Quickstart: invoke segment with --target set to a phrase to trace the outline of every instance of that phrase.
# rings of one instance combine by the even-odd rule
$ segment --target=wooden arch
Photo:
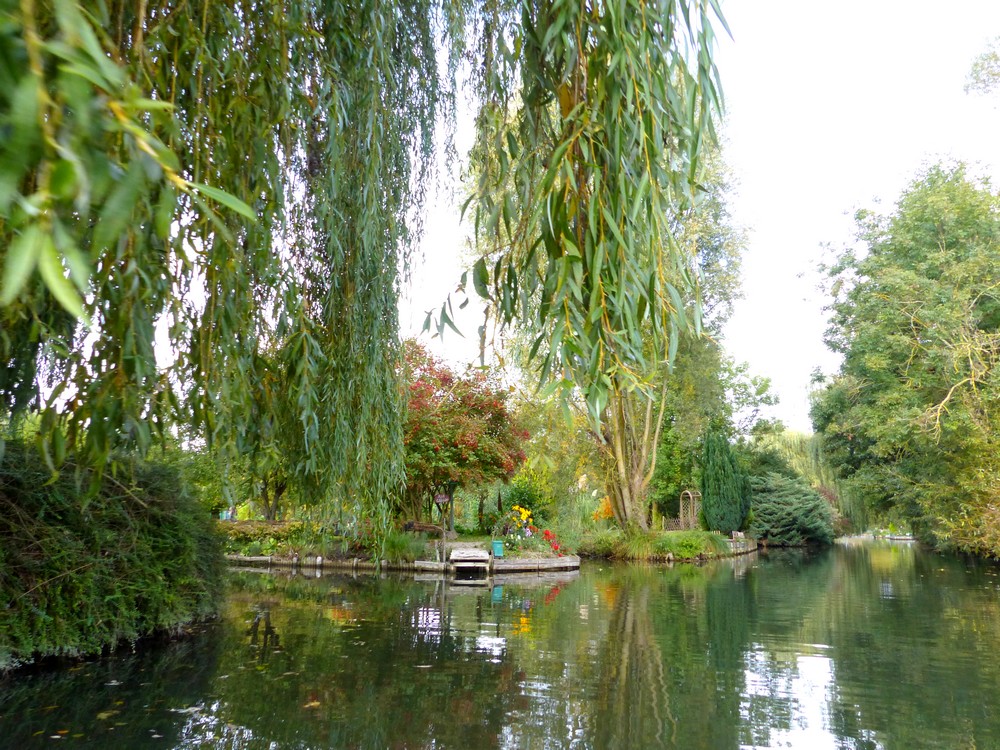
[[[700,513],[702,495],[700,491],[684,490],[680,496],[680,522],[681,528],[688,529],[693,529],[698,527],[698,517]]]

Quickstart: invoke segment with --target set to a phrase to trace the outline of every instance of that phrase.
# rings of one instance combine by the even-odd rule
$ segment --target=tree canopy
[[[848,485],[880,513],[910,522],[920,533],[942,544],[995,555],[1000,552],[995,510],[1000,487],[997,363],[1000,350],[1000,203],[987,181],[972,178],[964,166],[933,166],[911,184],[888,217],[862,213],[857,217],[863,252],[846,251],[830,270],[834,296],[828,342],[845,357],[840,372],[818,395],[811,415],[830,459]]]
[[[458,375],[415,341],[409,340],[404,343],[404,369],[403,382],[407,396],[407,413],[404,431],[407,480],[404,513],[419,519],[423,507],[436,492],[446,492],[453,487],[510,479],[526,458],[522,447],[530,436],[516,421],[508,406],[509,393],[485,372],[477,369]]]

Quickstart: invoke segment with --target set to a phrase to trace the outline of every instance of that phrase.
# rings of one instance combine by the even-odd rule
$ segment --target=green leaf
[[[43,250],[46,234],[38,224],[31,224],[19,235],[12,241],[8,248],[4,269],[2,289],[0,289],[0,305],[8,305],[17,297],[36,265]]]
[[[176,207],[176,193],[172,186],[165,185],[162,189],[158,200],[156,204],[154,216],[154,225],[157,236],[165,239],[169,237],[171,227]]]
[[[489,276],[485,258],[480,257],[475,263],[473,269],[473,283],[476,291],[482,298],[487,299],[489,296],[488,288]]]
[[[62,307],[79,319],[86,319],[81,299],[73,285],[66,279],[61,261],[51,235],[43,234],[39,260],[39,269],[43,280],[50,291]]]
[[[25,76],[20,80],[16,89],[9,100],[10,111],[8,117],[17,137],[10,145],[23,145],[27,140],[36,138],[39,131],[38,122],[38,113],[39,105],[37,80],[31,76]]]
[[[144,181],[142,168],[138,161],[133,161],[124,177],[108,196],[104,202],[93,237],[93,243],[99,251],[115,246],[121,235],[129,224]]]
[[[76,181],[76,169],[75,165],[64,159],[59,159],[55,163],[52,169],[50,179],[50,190],[58,199],[65,200],[71,198],[75,193]]]
[[[601,208],[606,223],[617,241],[622,248],[628,248],[629,246],[617,223],[606,206]]]
[[[258,217],[250,206],[238,198],[223,190],[199,183],[193,183],[189,182],[188,186],[196,190],[203,195],[223,205],[248,219],[255,223]]]
[[[73,64],[64,64],[59,66],[60,70],[65,73],[76,75],[86,80],[101,89],[108,89],[108,83],[97,69],[83,63],[78,62]]]
[[[506,133],[506,137],[509,154],[512,159],[516,159],[519,154],[519,148],[516,137],[512,131],[508,130]]]
[[[453,330],[457,334],[462,337],[464,337],[460,330],[457,327],[448,313],[448,307],[450,307],[450,297],[449,301],[444,304],[441,309],[441,323],[439,326],[439,333],[443,333],[445,325]]]
[[[75,244],[73,239],[61,222],[53,221],[53,235],[57,249],[65,258],[70,271],[71,278],[81,293],[86,293],[90,281],[91,267],[88,260]]]
[[[150,99],[139,97],[137,98],[128,100],[125,105],[126,109],[141,111],[169,111],[175,109],[175,105],[167,101]]]

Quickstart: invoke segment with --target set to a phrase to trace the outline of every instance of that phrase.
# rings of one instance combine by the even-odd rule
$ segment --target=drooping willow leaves
[[[380,518],[402,483],[401,408],[395,373],[398,350],[396,295],[434,155],[435,125],[452,107],[459,54],[472,64],[482,101],[480,147],[494,148],[502,174],[484,173],[475,213],[486,230],[503,223],[511,240],[493,269],[477,266],[476,285],[496,291],[506,320],[527,315],[536,323],[547,372],[591,377],[588,398],[598,411],[612,380],[630,372],[642,321],[676,327],[682,313],[676,285],[693,283],[680,253],[668,253],[667,206],[686,191],[718,97],[711,57],[713,0],[573,4],[552,0],[417,0],[402,2],[308,0],[0,0],[0,356],[0,388],[6,418],[38,407],[43,451],[54,468],[68,451],[101,470],[120,449],[142,450],[173,423],[191,427],[225,456],[265,451],[279,458],[309,498],[346,497]],[[505,115],[516,94],[521,103],[512,122]]]
[[[613,3],[554,0],[522,6],[519,24],[494,18],[483,62],[484,109],[481,113],[477,154],[479,181],[474,199],[476,234],[484,253],[471,272],[477,292],[489,298],[502,324],[525,324],[536,338],[532,350],[542,380],[582,389],[593,421],[599,422],[611,396],[643,386],[658,362],[673,360],[680,329],[700,327],[700,308],[686,313],[687,301],[698,296],[694,256],[676,243],[670,225],[695,192],[703,143],[714,138],[713,122],[721,106],[721,91],[711,54],[714,40],[712,17],[724,22],[714,0],[649,3],[635,0]],[[652,333],[652,362],[644,330]]]
[[[277,444],[293,475],[318,498],[334,490],[376,506],[402,485],[401,409],[394,368],[398,346],[396,304],[399,257],[407,249],[411,216],[422,195],[441,93],[434,28],[442,18],[433,2],[395,4],[245,0],[181,0],[97,2],[4,2],[0,16],[0,258],[4,266],[0,388],[8,417],[34,404],[42,413],[42,444],[54,467],[69,450],[102,468],[119,449],[142,449],[173,421],[192,426],[224,454],[234,455]],[[275,408],[294,410],[291,429],[278,434],[264,423]],[[278,385],[264,393],[262,367],[276,351],[281,364]]]

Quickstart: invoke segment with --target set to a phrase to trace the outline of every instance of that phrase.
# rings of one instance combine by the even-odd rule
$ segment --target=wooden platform
[[[456,548],[451,550],[449,558],[449,562],[455,571],[481,570],[485,573],[489,573],[491,557],[490,553],[485,550],[477,548]]]

